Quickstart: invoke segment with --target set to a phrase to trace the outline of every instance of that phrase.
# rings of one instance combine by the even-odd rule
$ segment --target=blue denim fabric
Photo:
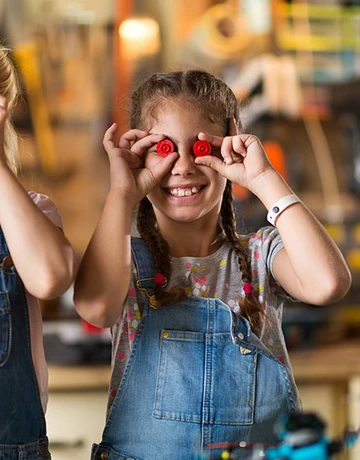
[[[183,302],[154,310],[146,304],[139,330],[116,397],[109,414],[100,445],[93,445],[92,459],[101,460],[101,452],[106,452],[109,459],[158,460],[187,460],[196,459],[198,454],[205,452],[208,443],[247,441],[275,442],[277,438],[273,428],[280,415],[288,414],[295,411],[293,392],[287,370],[269,351],[251,331],[248,321],[235,315],[226,304],[217,299],[189,298]],[[152,281],[147,279],[154,276],[153,265],[149,254],[141,241],[135,240],[132,247],[139,272],[140,287],[151,289]],[[218,458],[220,451],[212,451],[213,458]]]
[[[48,451],[48,443],[46,439],[42,441],[20,445],[0,445],[0,460],[32,460],[49,459],[50,457]]]
[[[22,459],[31,460],[50,459],[46,434],[46,428],[35,371],[32,360],[28,311],[25,290],[12,262],[3,233],[0,227],[0,460],[17,460]]]

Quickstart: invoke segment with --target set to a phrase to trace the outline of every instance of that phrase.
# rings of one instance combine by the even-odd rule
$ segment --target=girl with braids
[[[268,161],[259,139],[242,131],[237,100],[225,83],[206,72],[187,71],[152,75],[133,93],[131,112],[131,129],[118,139],[116,124],[109,128],[104,137],[104,145],[110,160],[110,188],[102,215],[84,256],[75,286],[75,303],[80,316],[95,325],[112,328],[113,346],[112,367],[107,420],[101,443],[93,446],[92,459],[190,460],[206,454],[208,444],[226,441],[273,442],[276,438],[273,428],[279,416],[300,411],[300,403],[281,329],[282,308],[287,300],[298,300],[319,305],[338,300],[348,291],[351,281],[349,271],[340,252],[317,220]],[[269,211],[270,225],[251,235],[236,234],[232,202],[232,182],[247,188],[258,197]],[[132,214],[138,205],[137,223],[140,238],[131,238]],[[212,455],[216,458],[220,451],[214,449]]]
[[[47,370],[43,345],[41,312],[37,298],[47,299],[59,296],[69,287],[75,276],[76,258],[72,248],[61,230],[61,219],[54,204],[47,196],[31,191],[25,191],[16,176],[18,151],[18,139],[10,120],[14,107],[20,95],[20,87],[17,73],[7,49],[0,45],[0,194],[1,198],[0,211],[0,259],[0,458],[32,460],[50,459],[44,414],[47,403]]]

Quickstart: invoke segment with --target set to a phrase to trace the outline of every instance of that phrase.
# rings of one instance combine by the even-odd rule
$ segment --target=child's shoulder
[[[267,259],[269,255],[275,256],[276,253],[283,247],[283,243],[280,235],[276,227],[270,226],[264,226],[255,232],[243,235],[239,235],[240,240],[242,245],[248,248],[252,259],[265,260]]]
[[[246,234],[240,234],[239,236],[241,243],[250,247],[261,244],[261,245],[266,244],[271,244],[274,240],[278,240],[280,237],[279,233],[276,227],[270,226],[265,226],[254,232]]]

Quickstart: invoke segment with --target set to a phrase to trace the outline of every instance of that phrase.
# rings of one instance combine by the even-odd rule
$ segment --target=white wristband
[[[275,203],[269,210],[267,214],[267,219],[270,224],[275,225],[276,220],[279,215],[287,208],[293,204],[301,201],[298,196],[297,196],[293,194],[292,195],[288,195],[282,198]]]

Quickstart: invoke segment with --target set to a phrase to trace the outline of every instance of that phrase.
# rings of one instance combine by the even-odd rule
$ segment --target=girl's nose
[[[184,149],[179,149],[178,151],[179,155],[173,165],[171,172],[172,175],[176,175],[185,176],[192,174],[196,172],[195,156],[192,151],[192,148]]]

